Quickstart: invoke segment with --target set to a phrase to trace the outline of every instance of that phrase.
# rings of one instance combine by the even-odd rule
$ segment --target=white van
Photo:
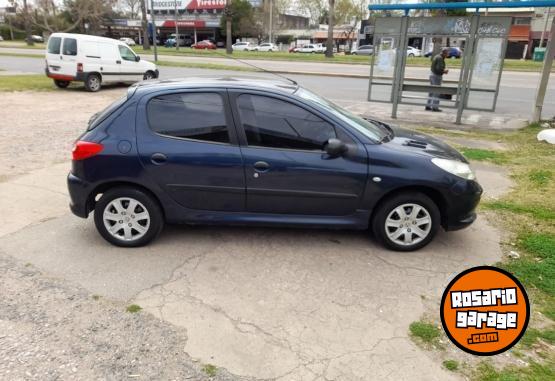
[[[94,92],[100,90],[102,84],[112,82],[136,82],[142,80],[157,78],[159,74],[155,64],[141,59],[135,52],[124,43],[113,39],[89,35],[62,33],[54,33],[49,37],[46,53],[46,75],[54,80],[57,87],[66,88],[72,80],[84,82],[86,90]]]

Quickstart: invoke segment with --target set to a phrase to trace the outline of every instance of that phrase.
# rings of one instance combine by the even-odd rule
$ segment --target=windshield
[[[312,103],[323,108],[347,124],[371,139],[378,142],[382,141],[389,136],[389,131],[348,111],[337,105],[305,89],[299,87],[295,94]]]

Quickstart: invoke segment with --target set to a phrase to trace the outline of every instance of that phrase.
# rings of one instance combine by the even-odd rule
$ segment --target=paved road
[[[505,72],[502,79],[496,114],[508,118],[516,118],[529,119],[539,78],[539,73],[519,72]],[[334,77],[329,75],[324,76],[304,75],[288,75],[302,85],[328,98],[343,104],[355,102],[366,102],[368,83],[368,79]],[[0,56],[0,69],[44,73],[44,59]],[[183,68],[161,66],[160,70],[162,78],[172,78],[203,74],[238,73],[214,70]],[[555,78],[550,82],[544,105],[544,117],[555,117]],[[333,68],[338,66],[345,70],[358,71],[362,72],[368,70],[365,66],[357,65],[310,63],[311,71],[324,70],[329,66]],[[306,68],[306,63],[279,61],[280,62],[262,61],[260,62],[269,62],[277,67],[268,66],[264,68],[283,70],[283,67]],[[425,78],[428,69],[420,68],[409,68],[407,76]],[[368,109],[385,107],[383,105],[373,104]],[[453,71],[448,75],[458,79],[457,72]],[[216,59],[218,63],[225,59]],[[192,63],[194,57],[190,57]]]

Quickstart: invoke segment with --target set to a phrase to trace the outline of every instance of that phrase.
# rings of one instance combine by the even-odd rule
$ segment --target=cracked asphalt
[[[69,168],[69,147],[92,113],[125,91],[120,88],[93,94],[76,92],[26,93],[3,95],[9,106],[2,110],[2,119],[11,123],[0,126],[0,151],[3,161],[0,167],[0,207],[4,223],[0,225],[0,270],[5,286],[0,288],[0,305],[19,314],[0,313],[0,326],[11,332],[6,336],[0,335],[0,358],[14,356],[19,349],[2,345],[32,337],[46,347],[68,342],[82,349],[63,356],[71,365],[66,373],[55,373],[62,378],[89,379],[93,377],[118,379],[137,371],[131,354],[110,368],[110,357],[104,353],[97,367],[90,361],[100,348],[90,345],[90,336],[64,335],[64,329],[76,332],[75,325],[101,324],[107,335],[119,333],[141,360],[140,378],[202,378],[198,363],[216,364],[219,377],[243,377],[280,380],[447,380],[457,378],[409,340],[408,325],[428,312],[424,300],[438,300],[447,282],[460,271],[473,266],[494,263],[501,258],[500,235],[482,216],[468,229],[447,234],[441,232],[432,244],[416,253],[395,253],[380,248],[366,232],[247,228],[169,226],[153,244],[141,249],[123,249],[109,245],[96,233],[92,219],[82,220],[69,213],[65,177]],[[494,167],[481,165],[477,171],[488,196],[496,197],[511,186],[503,173]],[[24,380],[33,369],[47,374],[54,365],[37,359],[21,363],[14,361],[8,369]],[[57,313],[66,316],[64,324],[48,329],[39,323],[24,326],[26,320],[42,311],[52,319]],[[55,115],[55,123],[50,122],[55,105],[86,100],[82,109]],[[143,340],[169,356],[155,356],[147,369],[148,356],[139,357]],[[71,291],[85,307],[75,311],[75,301],[51,296],[59,288]],[[124,306],[134,303],[145,309],[135,316],[123,312]],[[97,312],[90,306],[92,293],[103,298]],[[5,150],[17,154],[17,145],[26,152],[11,160]],[[55,282],[58,288],[42,287],[40,282]],[[35,107],[31,117],[25,111],[30,101]],[[26,139],[32,129],[33,145],[25,145]],[[175,371],[180,357],[187,368]],[[11,130],[26,131],[20,137]],[[71,373],[73,368],[87,371]]]

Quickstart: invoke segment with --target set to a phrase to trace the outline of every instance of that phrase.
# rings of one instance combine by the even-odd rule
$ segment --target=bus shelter
[[[456,123],[460,124],[463,110],[495,111],[502,72],[504,59],[512,17],[486,16],[474,14],[470,16],[413,17],[407,15],[400,17],[383,17],[376,20],[374,39],[375,52],[371,59],[371,64],[368,97],[369,101],[392,103],[392,118],[396,118],[398,104],[425,105],[430,93],[439,94],[443,107],[453,108],[457,110]],[[444,76],[445,81],[439,86],[430,85],[428,77],[429,71],[425,69],[406,71],[408,40],[414,37],[431,38],[444,40],[455,39],[464,47],[459,69],[451,67],[449,76]]]

